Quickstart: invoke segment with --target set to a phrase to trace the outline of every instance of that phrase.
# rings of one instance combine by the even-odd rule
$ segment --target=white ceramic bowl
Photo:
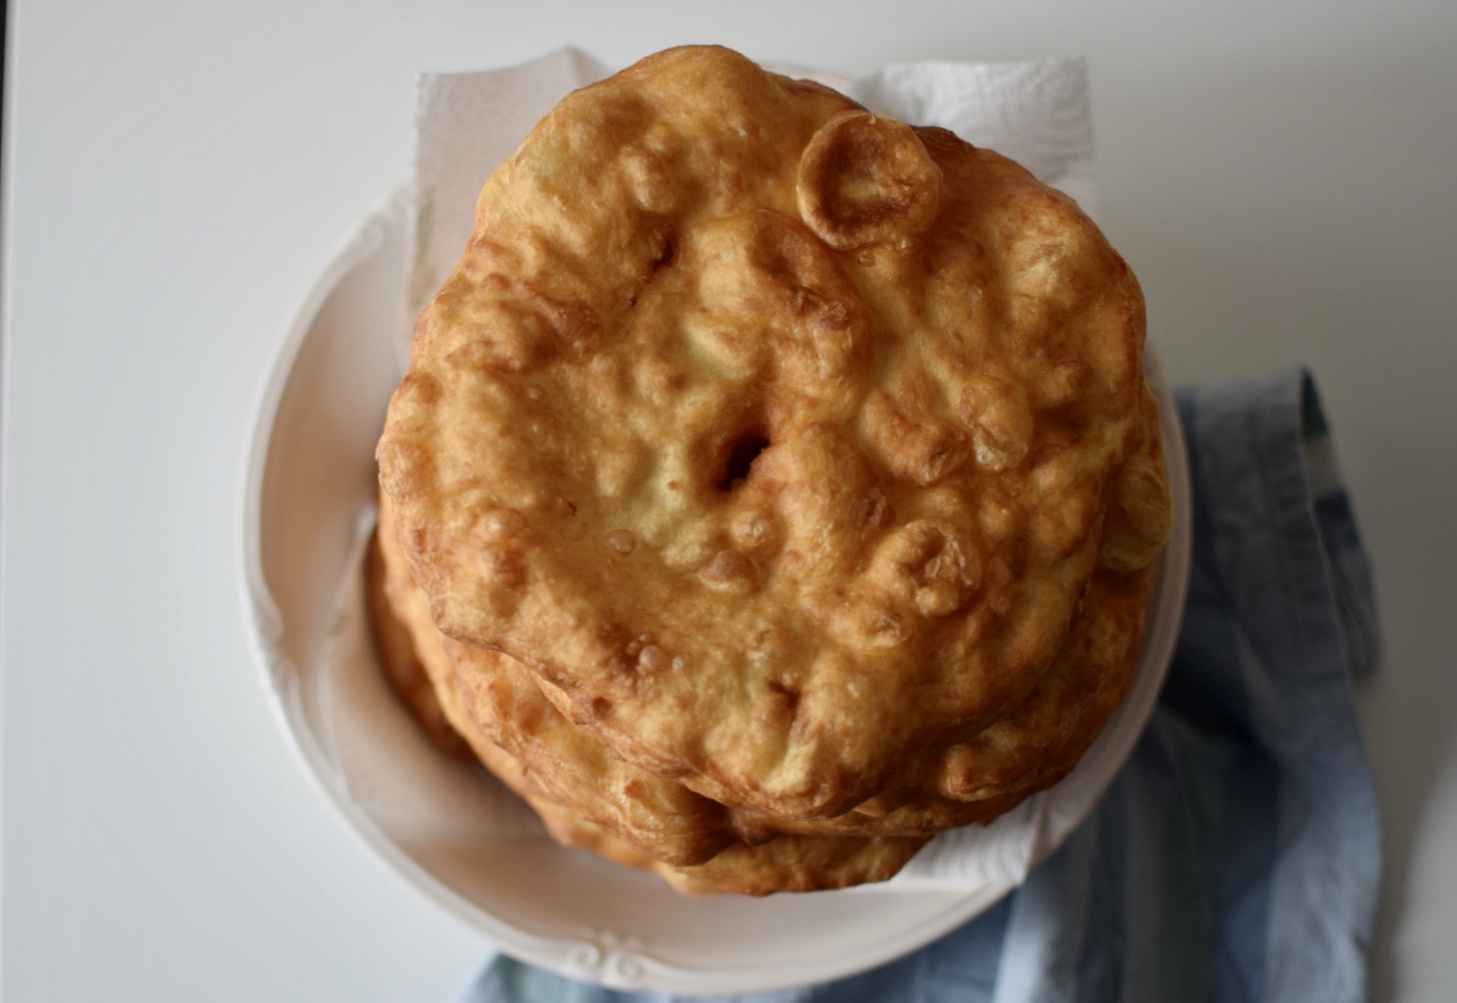
[[[614,987],[685,993],[750,992],[826,980],[874,967],[920,947],[985,910],[1014,887],[1016,879],[986,881],[974,887],[896,886],[751,899],[682,897],[654,878],[551,843],[528,813],[481,770],[437,755],[386,692],[365,631],[358,574],[360,549],[374,521],[374,449],[389,394],[403,371],[398,347],[406,257],[403,202],[396,197],[371,214],[322,275],[297,317],[260,401],[244,479],[242,554],[245,600],[256,627],[258,654],[284,729],[320,788],[383,861],[512,956],[570,976]],[[1066,782],[1044,794],[1034,864],[1064,842],[1126,759],[1153,708],[1176,641],[1187,582],[1191,531],[1187,465],[1173,401],[1150,352],[1151,375],[1163,409],[1166,454],[1179,515],[1151,607],[1147,647],[1133,690],[1110,727]]]

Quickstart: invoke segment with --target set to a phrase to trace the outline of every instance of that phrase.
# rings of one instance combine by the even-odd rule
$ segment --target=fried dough
[[[429,674],[416,654],[416,644],[412,633],[395,614],[394,606],[407,601],[399,592],[404,586],[397,575],[391,580],[384,550],[391,545],[378,531],[368,540],[364,568],[365,607],[371,639],[390,690],[434,747],[452,758],[465,759],[475,758],[472,750],[448,719]],[[392,606],[391,591],[396,593]]]
[[[914,817],[924,829],[980,819],[1065,774],[1111,715],[1137,660],[1143,606],[1172,515],[1158,447],[1158,416],[1142,373],[1143,301],[1133,273],[1076,205],[1004,158],[940,130],[896,123],[820,86],[773,75],[724,48],[671,49],[564,99],[485,185],[461,265],[418,319],[410,369],[392,399],[378,451],[382,486],[397,511],[403,552],[438,628],[467,650],[507,656],[594,749],[717,804],[794,825]],[[498,695],[486,701],[515,726],[543,712]],[[475,669],[462,678],[469,693],[502,677]]]
[[[430,615],[428,597],[411,581],[396,539],[392,504],[381,496],[378,524],[371,550],[379,559],[370,565],[366,586],[374,614],[376,645],[389,677],[414,682],[400,692],[409,709],[435,738],[442,722],[454,737],[478,733],[509,756],[532,778],[534,795],[548,799],[656,860],[683,866],[699,865],[737,842],[755,846],[785,834],[926,837],[945,827],[903,810],[871,816],[854,813],[822,822],[780,819],[722,805],[619,758],[588,730],[572,724],[543,696],[530,674],[506,655],[461,644],[439,633]]]
[[[830,820],[786,819],[726,806],[625,761],[557,710],[525,669],[501,653],[472,648],[441,635],[430,617],[428,598],[411,580],[396,539],[392,503],[382,494],[376,548],[380,554],[380,579],[371,589],[391,604],[411,651],[436,668],[413,675],[442,680],[458,716],[469,716],[469,727],[503,750],[533,779],[533,792],[647,856],[672,865],[697,865],[736,843],[755,845],[785,834],[878,837],[928,837],[946,828],[990,820],[1030,794],[1055,782],[1073,767],[1096,731],[1083,725],[1110,714],[1127,684],[1131,663],[1126,654],[1140,645],[1141,583],[1116,575],[1096,575],[1087,602],[1101,612],[1098,616],[1079,616],[1057,665],[1020,706],[986,732],[952,751],[946,772]],[[427,722],[442,716],[413,689],[415,709]],[[395,676],[411,675],[385,654]]]
[[[387,678],[405,683],[394,690],[442,750],[455,756],[460,742],[493,774],[532,807],[554,839],[563,845],[589,850],[623,866],[653,871],[681,892],[698,895],[733,893],[760,896],[783,891],[825,890],[887,879],[897,873],[930,837],[873,837],[780,835],[762,830],[752,844],[714,836],[710,845],[690,828],[702,812],[674,815],[671,793],[636,814],[639,824],[627,826],[632,841],[555,800],[523,763],[484,732],[472,715],[442,637],[430,619],[425,594],[401,577],[402,568],[385,504],[366,567],[365,585],[375,646]],[[666,858],[648,850],[655,842],[642,840],[642,824],[655,834],[667,828],[708,852],[682,853]],[[611,803],[611,788],[599,788],[600,796],[589,801],[589,808]],[[543,699],[544,713],[554,716],[555,710]],[[591,759],[578,764],[578,769],[591,769]],[[667,811],[654,820],[653,808]],[[685,797],[705,800],[680,789]],[[620,818],[609,814],[609,824]]]
[[[555,840],[565,846],[587,850],[622,866],[651,871],[682,893],[701,896],[727,894],[762,896],[784,892],[824,891],[887,880],[900,871],[928,839],[924,837],[853,837],[782,835],[760,845],[732,844],[699,865],[673,865],[640,851],[608,830],[576,814],[542,794],[517,760],[476,731],[470,738],[484,765],[531,806]]]

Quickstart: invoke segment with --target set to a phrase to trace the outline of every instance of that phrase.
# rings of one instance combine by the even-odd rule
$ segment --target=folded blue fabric
[[[1351,683],[1376,667],[1379,641],[1369,568],[1338,472],[1315,386],[1307,373],[1295,370],[1269,379],[1187,391],[1178,395],[1195,489],[1195,546],[1189,600],[1177,650],[1159,706],[1131,758],[1085,823],[1022,887],[987,912],[940,940],[892,964],[826,985],[719,999],[777,1003],[952,1003],[1082,1003],[1086,1001],[1357,1001],[1367,997],[1368,957],[1381,865],[1379,817],[1353,703]],[[457,1003],[662,1003],[677,997],[616,991],[580,984],[500,956],[490,959]]]

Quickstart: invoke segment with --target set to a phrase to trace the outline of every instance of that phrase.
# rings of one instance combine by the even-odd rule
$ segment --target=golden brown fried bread
[[[410,370],[392,399],[378,452],[382,486],[397,506],[403,550],[440,629],[463,645],[503,652],[525,667],[559,709],[627,761],[724,804],[809,821],[989,797],[1039,769],[1013,750],[1079,749],[1104,725],[1101,716],[1024,710],[1039,686],[1065,694],[1120,691],[1136,656],[1142,592],[1171,522],[1153,409],[1142,371],[1143,301],[1132,273],[1084,213],[1011,162],[938,129],[914,128],[867,112],[832,90],[775,76],[724,48],[672,49],[562,101],[483,188],[473,237],[456,271],[418,320]],[[1010,714],[1049,731],[1002,742]],[[1069,645],[1119,653],[1121,661],[1080,657]]]
[[[393,566],[399,566],[398,546],[377,531],[368,541],[364,565],[365,606],[370,634],[386,680],[395,696],[435,747],[454,758],[474,758],[469,746],[448,720],[425,666],[417,656],[412,632],[400,621],[393,608],[408,600],[400,593],[404,585],[396,576],[392,583],[384,548],[393,549]],[[425,614],[428,623],[428,599],[424,599]]]
[[[762,896],[784,892],[826,891],[887,880],[899,872],[929,839],[925,837],[871,837],[784,835],[758,845],[734,844],[701,865],[676,867],[640,853],[611,833],[541,797],[523,794],[557,841],[567,846],[590,850],[618,864],[653,871],[679,891],[694,895],[736,894]]]
[[[529,804],[559,844],[590,851],[620,865],[654,872],[682,893],[696,895],[737,894],[759,896],[780,893],[830,890],[887,880],[899,872],[929,839],[925,837],[780,836],[760,845],[732,844],[699,865],[674,865],[642,852],[608,830],[580,816],[541,793],[532,778],[510,754],[476,732],[470,736],[483,764]]]
[[[376,537],[381,575],[373,587],[389,614],[377,616],[376,640],[394,642],[380,654],[391,678],[424,680],[424,691],[417,685],[403,691],[407,704],[431,732],[435,721],[447,718],[462,735],[479,735],[533,775],[537,793],[614,832],[640,852],[676,864],[700,864],[747,834],[737,829],[732,811],[669,780],[655,776],[616,757],[589,732],[572,724],[542,695],[526,669],[500,653],[468,647],[441,635],[431,618],[428,596],[411,581],[395,536],[394,509],[387,496],[382,496]],[[764,842],[774,834],[760,827],[751,834],[754,842]],[[405,647],[397,644],[396,632],[405,635]],[[501,760],[485,759],[493,767]],[[470,742],[479,753],[480,742]]]
[[[927,837],[946,828],[992,818],[1069,772],[1096,731],[1086,722],[1103,720],[1117,703],[1131,670],[1130,651],[1139,647],[1142,591],[1124,576],[1097,575],[1086,601],[1102,611],[1100,617],[1080,616],[1057,663],[1022,704],[991,729],[953,751],[945,776],[928,776],[920,786],[881,797],[855,811],[827,820],[785,819],[723,805],[618,758],[589,731],[571,723],[545,698],[528,672],[508,656],[464,645],[440,634],[429,617],[428,599],[410,580],[396,541],[393,506],[382,496],[378,537],[384,576],[378,587],[411,626],[410,649],[437,667],[436,679],[454,672],[447,699],[469,718],[469,727],[509,754],[532,779],[535,793],[652,858],[673,865],[697,865],[736,843],[754,845],[784,834]]]
[[[699,895],[736,894],[762,896],[784,892],[823,891],[888,880],[901,870],[927,841],[929,837],[875,837],[784,835],[753,845],[734,843],[697,865],[676,865],[643,852],[609,830],[577,814],[543,794],[533,778],[514,757],[476,731],[469,736],[482,762],[533,809],[554,839],[562,845],[591,851],[621,866],[651,871],[685,894]]]
[[[651,852],[554,800],[522,762],[478,726],[459,687],[461,675],[453,671],[443,638],[429,616],[428,599],[404,576],[386,501],[367,565],[366,586],[376,647],[387,677],[408,682],[396,692],[434,738],[442,726],[451,739],[440,743],[444,751],[456,753],[455,741],[463,742],[486,767],[531,806],[557,842],[597,853],[618,864],[653,871],[684,893],[765,895],[782,891],[823,890],[888,879],[900,870],[929,837],[780,836],[765,832],[751,845],[709,832],[713,850],[670,859]],[[628,800],[639,807],[627,826],[630,835],[671,829],[683,842],[695,838],[690,827],[703,813],[702,808],[680,817],[670,792],[650,803],[634,792]],[[610,786],[588,804],[597,809],[613,800]],[[601,755],[572,764],[580,773],[602,763]],[[643,776],[642,781],[670,788],[673,783]],[[583,773],[589,785],[597,784],[597,773]],[[677,787],[686,799],[706,800]],[[543,701],[545,714],[557,714],[548,701]],[[621,822],[621,816],[608,813],[609,822]],[[580,744],[567,752],[582,752]]]
[[[735,843],[758,845],[784,834],[928,837],[948,825],[914,806],[872,816],[855,813],[824,821],[781,819],[722,805],[619,758],[589,731],[567,720],[541,692],[529,673],[506,655],[464,645],[439,633],[430,617],[428,597],[411,581],[396,539],[393,504],[383,495],[373,551],[378,554],[378,570],[368,576],[377,645],[389,677],[415,682],[401,693],[413,713],[434,733],[438,721],[454,736],[479,734],[510,757],[532,780],[532,791],[655,859],[673,865],[699,865]]]

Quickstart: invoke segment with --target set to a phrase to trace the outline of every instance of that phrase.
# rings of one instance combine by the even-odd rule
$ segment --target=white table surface
[[[416,74],[515,63],[573,43],[616,65],[682,41],[721,41],[766,61],[812,65],[854,76],[886,61],[928,58],[991,60],[1077,53],[1090,58],[1104,228],[1143,278],[1153,331],[1176,384],[1258,374],[1303,362],[1319,379],[1377,574],[1387,645],[1384,669],[1359,695],[1385,817],[1388,862],[1374,976],[1378,1000],[1450,1000],[1457,974],[1457,708],[1457,609],[1449,570],[1456,566],[1457,346],[1457,5],[1425,3],[950,3],[918,0],[869,8],[828,2],[637,3],[630,18],[611,3],[355,2],[11,2],[5,114],[3,475],[0,652],[3,657],[3,958],[0,993],[8,1003],[147,1000],[447,1000],[489,947],[379,864],[326,805],[284,741],[253,660],[237,572],[240,474],[253,404],[294,312],[338,242],[407,173]]]

